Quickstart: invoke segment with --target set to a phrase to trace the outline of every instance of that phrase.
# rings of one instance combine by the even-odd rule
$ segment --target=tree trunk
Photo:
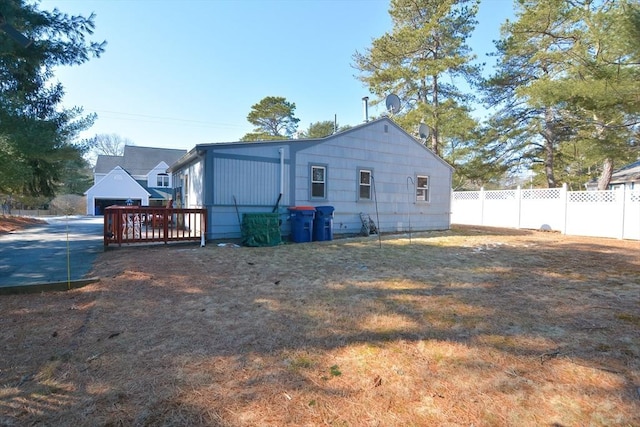
[[[557,185],[554,175],[554,161],[555,139],[556,139],[555,130],[553,109],[551,107],[547,107],[545,113],[545,127],[543,132],[543,136],[545,140],[545,153],[544,166],[548,188],[555,188]]]
[[[438,76],[434,74],[433,79],[433,84],[432,88],[433,92],[433,115],[434,119],[433,124],[431,131],[431,148],[433,152],[437,155],[439,155],[439,117],[439,107],[438,90],[439,92],[438,83]]]
[[[598,185],[597,189],[600,191],[607,190],[613,173],[613,160],[610,158],[605,158],[603,165],[603,170],[598,180]]]

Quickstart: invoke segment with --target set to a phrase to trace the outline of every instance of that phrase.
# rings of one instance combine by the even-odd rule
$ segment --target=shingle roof
[[[112,170],[115,166],[120,166],[130,174],[136,176],[141,176],[145,175],[156,166],[163,161],[169,166],[186,154],[186,150],[160,148],[148,147],[142,147],[127,145],[124,149],[124,156],[115,156],[99,155],[96,162],[94,173],[107,173]]]
[[[616,170],[612,175],[611,183],[619,183],[630,182],[640,180],[640,160]]]
[[[123,157],[121,156],[103,155],[99,155],[97,158],[95,167],[93,172],[98,173],[107,174],[117,166],[122,166],[122,161]]]

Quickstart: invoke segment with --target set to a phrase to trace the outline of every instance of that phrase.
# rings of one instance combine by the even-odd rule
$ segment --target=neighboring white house
[[[640,189],[640,160],[622,167],[613,172],[608,188],[609,189],[624,189],[629,190]],[[586,191],[596,191],[598,187],[598,179],[593,179],[585,184]]]
[[[623,187],[627,190],[633,190],[640,189],[640,159],[615,171],[612,175],[610,183],[610,189],[617,189]]]
[[[173,196],[173,188],[172,177],[167,172],[168,166],[185,155],[186,150],[131,146],[126,145],[122,156],[112,156],[102,155],[98,156],[94,170],[94,185],[85,192],[87,199],[87,215],[101,215],[106,207],[113,205],[122,205],[129,204],[145,206],[164,206]]]
[[[388,118],[381,118],[323,138],[254,142],[213,143],[198,145],[168,169],[173,177],[177,206],[189,208],[206,208],[208,215],[208,239],[236,238],[241,236],[240,216],[245,213],[267,213],[276,212],[280,214],[282,235],[288,235],[291,230],[290,214],[286,208],[296,206],[334,206],[333,234],[358,234],[362,226],[360,213],[369,214],[382,232],[395,232],[448,229],[450,225],[451,184],[453,168]]]

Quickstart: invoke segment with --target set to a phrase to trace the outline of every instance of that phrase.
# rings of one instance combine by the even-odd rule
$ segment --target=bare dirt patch
[[[451,231],[384,237],[381,249],[375,236],[318,243],[282,245],[274,248],[164,246],[112,249],[101,255],[92,274],[102,277],[100,282],[71,292],[1,297],[0,302],[0,424],[89,425],[332,426],[489,425],[640,425],[640,242],[570,237],[552,233],[459,226]]]

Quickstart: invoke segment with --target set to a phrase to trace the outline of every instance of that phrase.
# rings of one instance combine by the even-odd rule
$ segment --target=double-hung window
[[[312,165],[311,168],[311,198],[318,199],[326,199],[326,166]]]
[[[169,178],[168,174],[158,174],[157,177],[157,187],[169,187]]]
[[[422,176],[418,175],[416,181],[416,201],[422,201],[429,202],[429,176]]]
[[[361,169],[359,171],[359,200],[371,200],[372,196],[371,188],[372,186],[372,180],[371,182],[372,175],[371,170]]]

